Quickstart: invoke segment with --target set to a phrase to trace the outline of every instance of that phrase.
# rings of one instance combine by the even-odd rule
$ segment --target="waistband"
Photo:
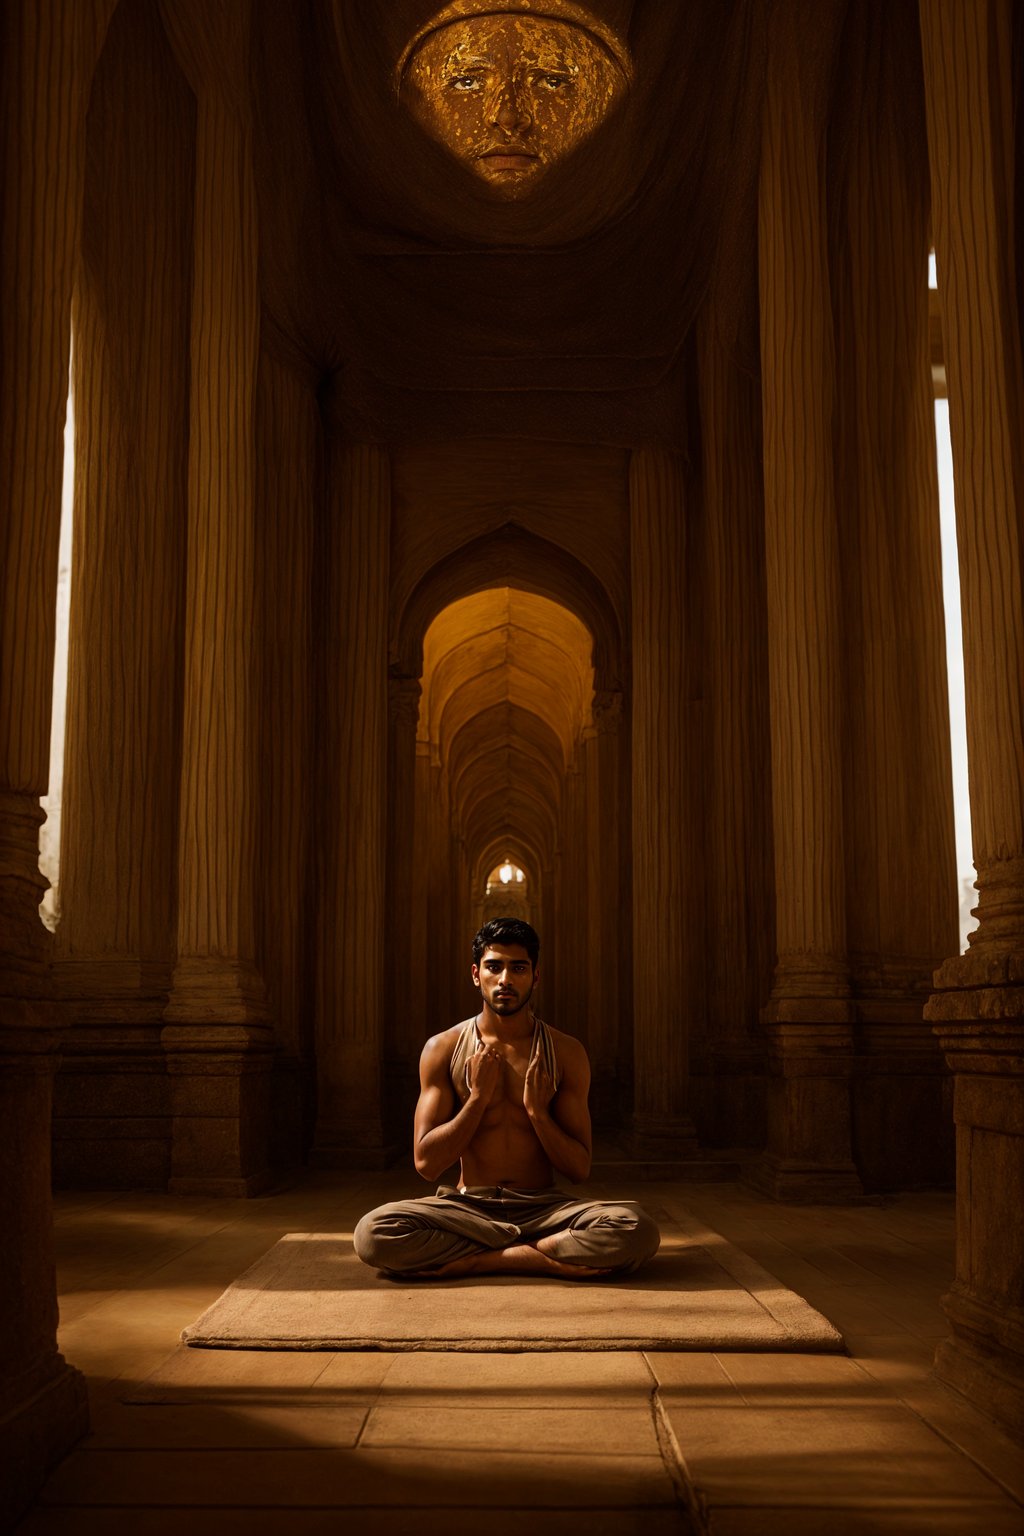
[[[525,1201],[548,1202],[554,1199],[566,1199],[565,1194],[555,1184],[541,1189],[523,1189],[507,1186],[463,1186],[457,1187],[443,1185],[438,1187],[436,1194],[440,1198],[459,1198],[495,1201]]]

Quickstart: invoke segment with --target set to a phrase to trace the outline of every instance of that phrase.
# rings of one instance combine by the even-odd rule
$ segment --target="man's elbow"
[[[429,1182],[436,1181],[443,1169],[438,1163],[436,1157],[431,1157],[429,1151],[424,1152],[418,1146],[414,1151],[414,1166],[420,1177]]]

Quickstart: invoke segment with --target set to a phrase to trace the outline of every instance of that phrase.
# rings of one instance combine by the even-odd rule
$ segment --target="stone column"
[[[313,744],[316,704],[313,682],[312,578],[313,538],[318,491],[321,421],[314,380],[263,350],[258,367],[256,414],[256,552],[261,681],[260,818],[261,877],[258,892],[258,949],[279,1048],[273,1064],[272,1158],[275,1167],[293,1165],[304,1156],[311,1130],[314,1059],[313,1022],[315,990],[310,936],[316,908],[310,865],[318,848]]]
[[[388,1144],[383,1115],[386,822],[388,749],[387,611],[390,528],[390,467],[386,452],[373,446],[344,446],[328,423],[320,628],[321,801],[325,825],[321,874],[316,1032],[318,1113],[313,1154],[319,1166],[386,1167],[397,1149]]]
[[[616,1072],[620,1030],[621,926],[619,871],[621,824],[618,790],[618,757],[622,694],[605,690],[595,695],[593,703],[593,725],[584,732],[586,788],[586,881],[588,893],[588,949],[591,983],[588,1005],[589,1038],[593,1079],[591,1097],[593,1117],[604,1124],[618,1123],[623,1110]]]
[[[436,972],[434,941],[428,926],[433,918],[429,897],[431,857],[431,809],[430,786],[431,780],[430,741],[424,737],[416,742],[414,768],[414,824],[410,905],[412,928],[410,937],[413,962],[419,974],[434,976]],[[417,1060],[427,1037],[433,1032],[431,988],[427,987],[421,995],[409,1021],[410,1039],[414,1039]]]
[[[46,883],[38,869],[39,799],[47,790],[65,413],[68,387],[70,308],[82,197],[85,107],[92,73],[111,7],[100,3],[69,6],[61,0],[11,0],[4,14],[4,46],[0,53],[0,477],[6,514],[0,519],[0,1165],[0,1219],[7,1259],[0,1267],[0,1526],[13,1525],[54,1463],[89,1426],[84,1381],[58,1354],[50,1185],[51,1094],[58,1041],[50,975],[51,940],[37,913]]]
[[[248,111],[249,2],[234,0],[213,9],[200,0],[164,0],[162,11],[172,45],[197,97],[185,658],[183,735],[178,870],[178,956],[163,1036],[172,1086],[173,1137],[171,1190],[241,1195],[257,1192],[268,1180],[270,1064],[273,1044],[264,986],[256,964],[257,677],[252,639],[255,613],[254,529],[255,397],[259,339],[258,230]]]
[[[705,883],[708,937],[708,1074],[702,1092],[707,1138],[721,1147],[764,1144],[766,1047],[758,1013],[769,990],[774,956],[770,757],[761,418],[761,395],[753,366],[757,351],[756,271],[750,271],[750,292],[721,296],[701,323],[699,338],[706,598],[707,755],[708,765]],[[740,336],[725,329],[739,312],[744,322]]]
[[[589,1052],[591,1046],[589,1027],[589,999],[591,980],[586,963],[581,966],[588,929],[588,909],[591,898],[586,879],[586,831],[585,780],[582,767],[583,743],[577,742],[570,768],[565,773],[562,792],[560,894],[556,935],[551,936],[557,943],[561,987],[559,1013],[552,1018],[552,1022],[583,1042]]]
[[[161,1030],[174,959],[189,402],[189,309],[192,269],[192,178],[195,142],[194,98],[172,55],[156,8],[121,5],[108,31],[91,91],[81,249],[74,305],[75,478],[72,598],[61,856],[61,912],[56,934],[55,979],[68,1024],[54,1105],[54,1171],[56,1183],[102,1188],[162,1186],[170,1173],[170,1106]]]
[[[704,857],[698,842],[699,808],[696,796],[702,768],[690,692],[691,659],[686,655],[685,592],[687,540],[682,469],[676,457],[656,449],[633,453],[630,464],[632,630],[632,906],[633,910],[634,1094],[633,1139],[636,1155],[683,1157],[697,1148],[689,1104],[689,1042],[700,1019],[703,1000],[703,942],[693,893]],[[666,963],[666,933],[671,933],[671,963]]]
[[[423,918],[429,925],[435,957],[430,974],[436,977],[436,987],[431,986],[427,1000],[426,1034],[431,1035],[453,1023],[452,1002],[454,994],[453,976],[459,969],[458,961],[466,951],[453,949],[450,916],[452,879],[446,774],[440,762],[438,744],[432,741],[429,745],[429,758],[421,770],[426,789],[425,810],[428,857],[425,882],[426,902]]]
[[[922,0],[921,17],[932,184],[932,205],[956,489],[973,834],[980,919],[966,955],[949,959],[935,975],[935,992],[926,1010],[954,1073],[958,1192],[956,1280],[944,1302],[953,1332],[935,1356],[938,1375],[1019,1432],[1024,1412],[1024,1266],[1019,1236],[1024,1197],[1024,645],[1024,462],[1021,427],[1024,405],[1019,204],[1024,107],[1014,66],[1014,32],[1019,57],[1020,19],[1013,0]]]
[[[766,91],[759,204],[759,239],[766,543],[777,954],[772,994],[764,1016],[773,1056],[768,1113],[768,1147],[755,1181],[779,1198],[844,1199],[861,1192],[850,1143],[850,1077],[853,1018],[846,953],[843,841],[840,592],[833,462],[834,348],[826,240],[825,157],[829,67],[842,6],[817,0],[782,0],[775,12]],[[815,35],[817,69],[806,53],[806,37]]]
[[[434,947],[426,944],[422,916],[414,914],[416,835],[416,800],[417,732],[421,686],[418,678],[390,675],[388,682],[389,739],[387,845],[387,948],[390,955],[405,954],[411,966],[386,964],[386,1023],[385,1032],[386,1094],[389,1121],[399,1139],[406,1138],[418,1091],[417,1064],[423,1041],[423,988],[429,984],[424,967]]]
[[[844,34],[842,75],[832,113],[833,130],[845,147],[829,192],[833,203],[831,264],[837,344],[836,488],[845,642],[844,830],[846,851],[847,943],[856,1011],[856,1069],[853,1086],[854,1144],[859,1173],[869,1188],[896,1188],[943,1181],[953,1170],[952,1084],[936,1040],[922,1014],[935,966],[957,947],[956,878],[934,413],[926,278],[929,216],[925,114],[917,9],[905,6],[852,9]]]

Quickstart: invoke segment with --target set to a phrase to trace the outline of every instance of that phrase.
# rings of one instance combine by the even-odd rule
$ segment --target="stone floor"
[[[1016,1536],[1024,1532],[1024,1457],[990,1422],[928,1375],[934,1345],[945,1331],[938,1299],[951,1275],[952,1200],[941,1194],[904,1195],[873,1207],[783,1208],[731,1184],[651,1183],[634,1192],[655,1208],[686,1207],[751,1254],[828,1316],[846,1335],[850,1357],[749,1354],[355,1354],[188,1351],[188,1390],[163,1405],[126,1403],[124,1398],[177,1347],[178,1332],[283,1233],[297,1229],[346,1231],[369,1206],[421,1187],[411,1174],[338,1175],[318,1173],[263,1199],[244,1201],[112,1193],[56,1197],[62,1350],[89,1378],[94,1432],[55,1471],[19,1531],[25,1536],[178,1536],[336,1533],[509,1533],[709,1533],[713,1536],[850,1536],[854,1533]]]

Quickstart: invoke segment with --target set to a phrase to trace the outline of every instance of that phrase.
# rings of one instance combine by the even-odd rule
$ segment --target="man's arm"
[[[469,1061],[470,1096],[456,1114],[452,1115],[456,1100],[448,1071],[453,1043],[450,1032],[428,1039],[420,1058],[420,1094],[414,1119],[414,1161],[417,1172],[428,1181],[436,1180],[445,1169],[459,1160],[474,1138],[499,1080],[499,1059],[492,1050],[478,1051]]]
[[[558,1046],[561,1075],[555,1114],[550,1110],[555,1088],[539,1054],[530,1062],[525,1079],[523,1101],[534,1130],[554,1168],[574,1183],[580,1182],[589,1176],[592,1158],[592,1137],[588,1101],[590,1078],[589,1060],[582,1045],[572,1037],[560,1036]]]

